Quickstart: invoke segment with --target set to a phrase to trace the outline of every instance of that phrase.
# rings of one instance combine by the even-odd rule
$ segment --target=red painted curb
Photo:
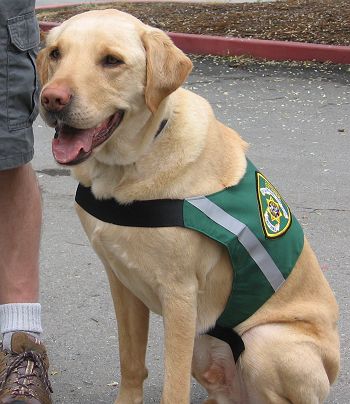
[[[264,40],[245,38],[236,38],[189,34],[175,33],[169,33],[169,35],[177,46],[186,52],[197,54],[209,54],[225,56],[240,55],[247,55],[270,60],[279,60],[308,61],[313,60],[323,62],[329,62],[343,64],[350,64],[350,46],[339,46],[282,41]]]
[[[41,31],[46,32],[50,31],[53,28],[59,25],[58,23],[54,22],[39,22],[39,26],[41,30]]]
[[[248,38],[241,38],[201,35],[169,32],[168,34],[179,48],[188,53],[224,56],[236,56],[245,55],[270,60],[311,61],[328,62],[340,64],[350,64],[350,46],[327,45],[310,43],[282,41],[264,40]],[[40,22],[39,24],[42,31],[48,31],[52,28],[58,25],[58,23],[50,22]],[[74,6],[88,3],[57,5],[38,7],[37,10],[51,8],[60,8],[64,6]],[[106,1],[100,1],[101,4]]]

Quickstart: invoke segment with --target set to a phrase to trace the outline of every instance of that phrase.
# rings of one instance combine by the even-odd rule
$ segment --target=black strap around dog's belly
[[[237,332],[230,328],[222,327],[220,325],[216,324],[214,328],[210,330],[205,334],[207,334],[228,343],[231,349],[235,361],[236,363],[241,354],[245,349],[244,343],[241,337]]]
[[[75,201],[87,212],[98,219],[104,222],[121,226],[138,227],[148,227],[152,228],[159,227],[184,227],[183,216],[183,206],[184,200],[174,199],[149,200],[145,201],[136,201],[130,204],[120,204],[114,198],[101,200],[96,199],[91,190],[91,189],[79,184],[76,192]],[[240,336],[233,329],[222,327],[216,324],[214,328],[207,332],[208,335],[215,337],[229,344],[236,362],[245,348],[244,343]]]

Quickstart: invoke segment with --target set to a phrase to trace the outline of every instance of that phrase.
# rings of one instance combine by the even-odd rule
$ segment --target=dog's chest
[[[122,283],[146,304],[149,309],[156,313],[161,314],[161,304],[159,295],[172,284],[183,278],[183,274],[186,273],[186,264],[181,256],[185,250],[187,243],[181,234],[181,229],[164,229],[134,228],[110,225],[96,221],[96,224],[90,235],[91,244],[103,262],[110,267]]]

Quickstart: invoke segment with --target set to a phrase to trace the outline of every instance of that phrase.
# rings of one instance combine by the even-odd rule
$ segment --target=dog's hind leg
[[[147,307],[121,283],[112,270],[105,264],[114,304],[118,325],[119,349],[121,372],[121,380],[118,397],[115,404],[139,404],[143,403],[143,383],[148,374],[145,364],[145,358],[147,345],[149,316],[149,311]]]
[[[337,335],[335,330],[316,337],[304,324],[282,324],[268,324],[255,327],[243,334],[243,338],[246,348],[240,358],[238,363],[249,399],[249,403],[260,404],[282,404],[286,403],[299,404],[318,404],[323,403],[329,393],[330,385],[334,380],[338,371],[339,359],[339,351]]]
[[[228,344],[216,338],[206,335],[196,338],[192,363],[192,371],[193,375],[197,380],[208,392],[208,398],[204,404],[243,404],[247,403],[244,388],[233,357],[231,349]]]

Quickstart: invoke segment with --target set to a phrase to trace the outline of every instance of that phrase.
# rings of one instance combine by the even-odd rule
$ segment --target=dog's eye
[[[52,50],[49,55],[51,59],[55,60],[59,59],[61,55],[60,56],[60,51],[56,48]]]
[[[104,57],[103,61],[103,65],[107,67],[115,67],[120,65],[124,63],[124,62],[116,57],[111,55],[108,55]]]

